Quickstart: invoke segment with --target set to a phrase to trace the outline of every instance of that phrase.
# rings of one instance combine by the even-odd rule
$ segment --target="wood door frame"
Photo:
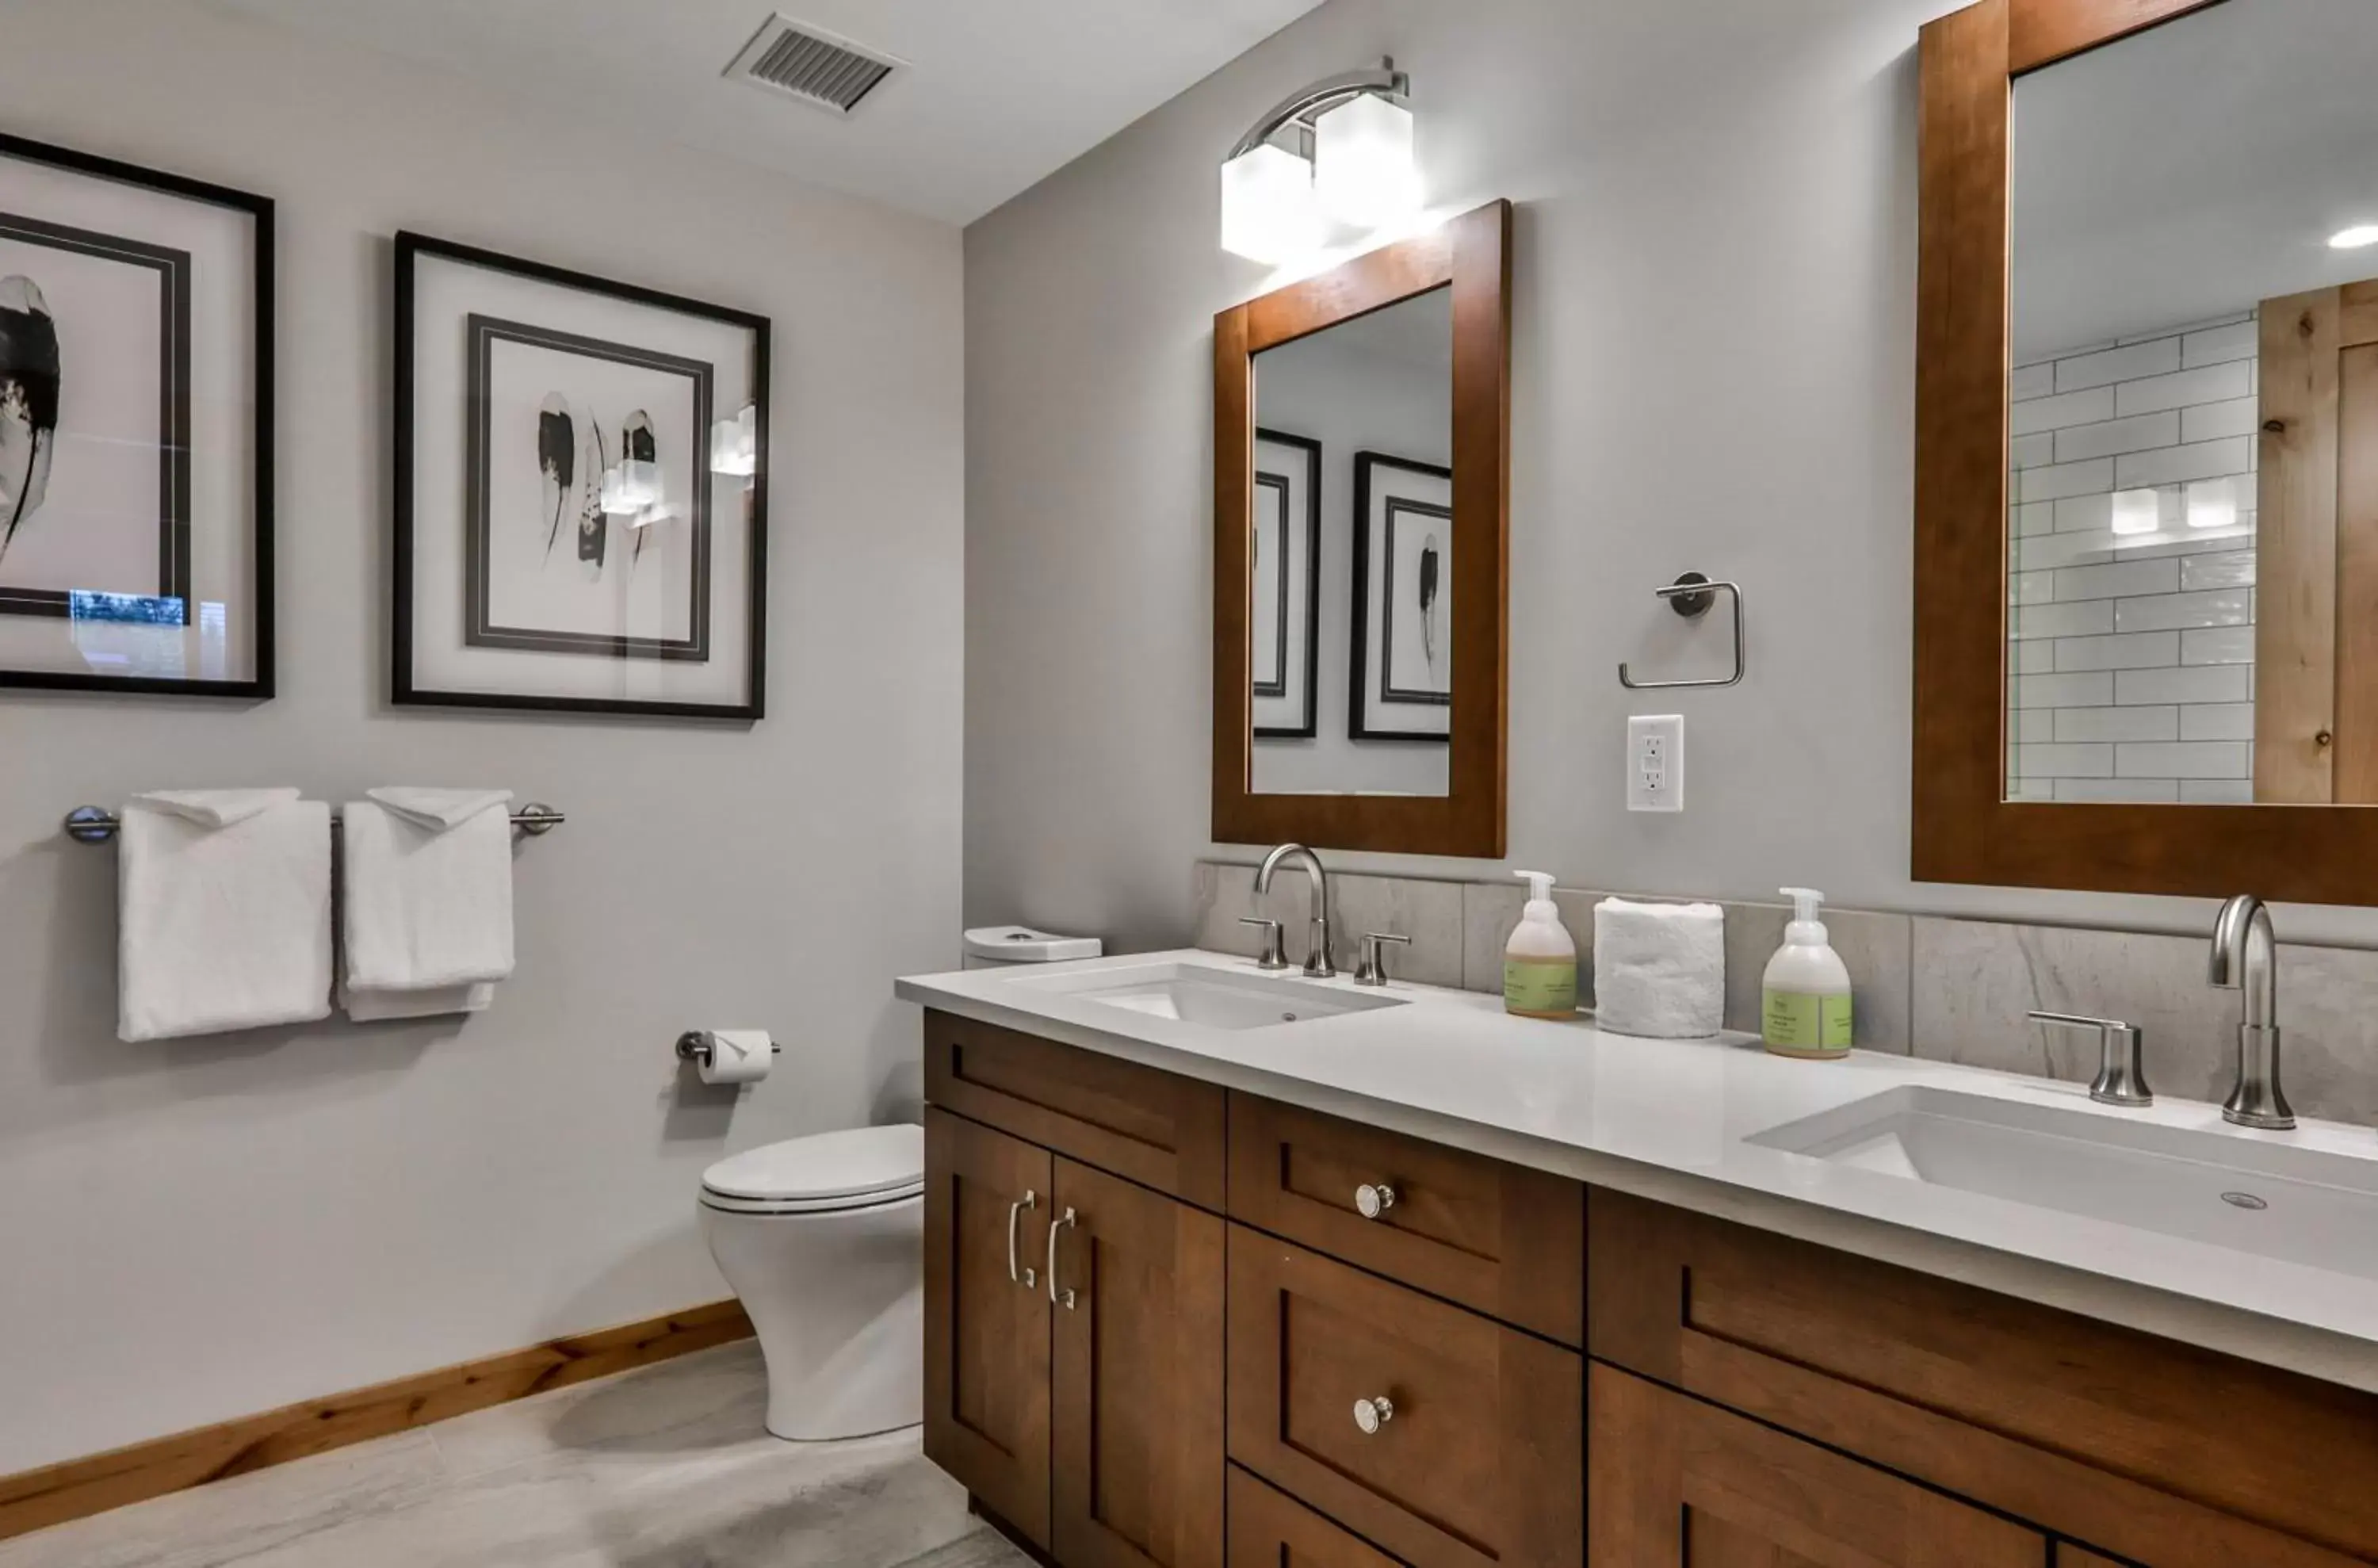
[[[1506,852],[1511,205],[1498,199],[1448,221],[1437,229],[1371,251],[1327,272],[1219,313],[1214,326],[1214,557],[1211,832],[1216,842],[1261,845],[1293,840],[1324,848],[1500,859]],[[1453,322],[1452,419],[1455,572],[1452,591],[1453,697],[1447,795],[1439,797],[1258,794],[1251,787],[1254,748],[1249,627],[1255,354],[1440,287],[1450,287]]]
[[[2378,897],[2378,811],[2359,807],[2013,802],[2005,800],[2006,733],[2009,374],[2009,140],[2012,84],[2018,76],[2223,0],[1983,0],[1923,29],[1916,512],[1912,876],[1919,881],[2216,897],[2251,889],[2270,899],[2364,904]]]

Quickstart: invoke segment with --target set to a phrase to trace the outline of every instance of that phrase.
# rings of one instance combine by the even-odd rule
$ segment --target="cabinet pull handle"
[[[1394,1405],[1388,1396],[1382,1394],[1375,1397],[1358,1399],[1353,1405],[1353,1416],[1356,1426],[1365,1435],[1375,1435],[1394,1417]]]
[[[1037,1208],[1037,1192],[1027,1188],[1022,1198],[1010,1205],[1007,1222],[1007,1266],[1011,1282],[1030,1290],[1037,1283],[1035,1272],[1027,1265],[1019,1271],[1017,1257],[1017,1227],[1020,1212]]]
[[[1365,1220],[1378,1220],[1395,1206],[1397,1196],[1393,1188],[1387,1182],[1363,1184],[1357,1188],[1354,1199],[1355,1210]]]
[[[1060,1218],[1051,1222],[1049,1231],[1046,1261],[1046,1282],[1050,1301],[1069,1310],[1075,1309],[1075,1292],[1070,1288],[1061,1289],[1059,1284],[1059,1244],[1062,1230],[1075,1226],[1077,1222],[1075,1210],[1067,1206]]]

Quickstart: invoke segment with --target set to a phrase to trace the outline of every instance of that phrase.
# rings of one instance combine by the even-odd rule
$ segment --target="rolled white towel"
[[[1640,903],[1614,899],[1598,903],[1594,911],[1594,973],[1595,1021],[1600,1028],[1615,1032],[1656,1038],[1694,1039],[1713,1037],[1723,1029],[1724,1007],[1723,913],[1719,905]]]

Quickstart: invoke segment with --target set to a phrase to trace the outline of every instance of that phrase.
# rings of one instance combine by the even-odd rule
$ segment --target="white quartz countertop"
[[[2168,1099],[2144,1111],[2098,1107],[2076,1086],[1867,1051],[1828,1063],[1775,1058],[1741,1035],[1712,1042],[1649,1041],[1603,1032],[1590,1022],[1542,1022],[1505,1015],[1499,997],[1395,983],[1383,992],[1339,980],[1317,983],[1406,1005],[1233,1031],[1132,1011],[1056,987],[1092,971],[1177,964],[1256,976],[1252,961],[1195,950],[900,978],[900,999],[1982,1286],[2376,1393],[2378,1380],[2378,1234],[2348,1237],[2354,1272],[2276,1260],[2218,1245],[1745,1141],[1776,1127],[1905,1086],[1935,1086],[2006,1101],[2341,1155],[2362,1163],[2378,1191],[2378,1138],[2369,1129],[2307,1121],[2294,1133],[2259,1133],[2228,1127],[2215,1105]]]

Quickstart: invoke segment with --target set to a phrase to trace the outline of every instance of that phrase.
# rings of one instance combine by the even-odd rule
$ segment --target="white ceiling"
[[[968,223],[1047,175],[1319,4],[1317,0],[213,0],[224,9],[436,66],[564,112],[594,113],[691,147],[725,154],[934,218]],[[846,120],[719,74],[773,10],[910,62]]]
[[[2014,88],[2012,166],[2012,303],[2017,359],[2253,309],[2264,299],[2378,275],[2378,249],[2332,252],[2325,240],[2346,226],[2378,223],[2378,38],[2371,0],[2231,0],[2020,79]]]

